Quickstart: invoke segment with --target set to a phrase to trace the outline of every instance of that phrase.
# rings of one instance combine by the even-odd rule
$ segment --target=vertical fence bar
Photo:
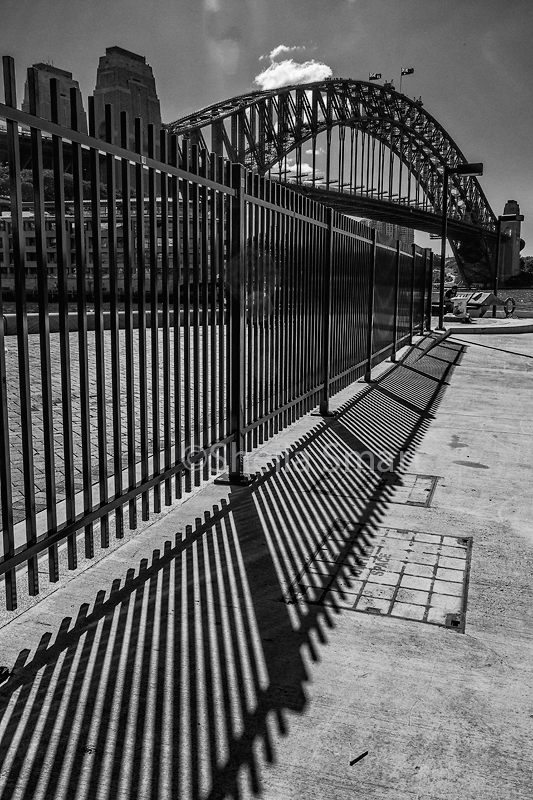
[[[228,194],[225,199],[226,204],[225,213],[226,234],[225,241],[225,252],[227,260],[225,273],[226,279],[225,285],[227,310],[226,315],[226,330],[225,351],[227,384],[229,388],[231,381],[232,359],[231,316],[232,312],[232,271],[233,267],[231,259],[232,246],[233,214],[236,206],[233,194]],[[230,407],[231,403],[231,394],[227,389],[226,394],[226,436],[230,436],[232,432],[232,427]],[[224,181],[228,186],[232,186],[232,163],[227,160],[224,164]],[[227,458],[228,464],[232,456],[234,442],[227,444]]]
[[[276,222],[275,212],[270,208],[266,208],[265,224],[266,228],[266,243],[268,263],[267,275],[268,299],[268,314],[266,322],[265,337],[266,341],[265,348],[265,411],[270,414],[274,411],[274,382],[275,360],[275,320],[277,304],[278,273],[275,248],[276,244],[275,236]],[[267,202],[272,203],[275,187],[272,181],[264,179],[264,197]],[[268,436],[273,436],[275,425],[274,419],[271,415],[266,430]]]
[[[68,309],[67,254],[67,242],[70,242],[70,225],[67,232],[67,224],[65,210],[63,141],[61,137],[52,135],[52,148],[54,184],[54,204],[58,281],[58,298],[62,416],[62,426],[64,469],[66,515],[66,524],[73,523],[75,516],[75,493],[73,439],[73,425],[70,342]],[[52,122],[59,124],[59,87],[57,79],[50,79],[51,114]],[[67,540],[68,569],[74,569],[76,565],[76,534],[71,534]]]
[[[86,290],[85,279],[87,266],[83,198],[83,169],[81,144],[72,141],[72,154],[73,184],[75,233],[76,275],[77,311],[78,323],[78,346],[80,402],[81,455],[83,490],[83,513],[88,514],[92,508],[91,426],[89,402],[89,381]],[[75,132],[78,128],[77,90],[73,87],[70,91],[70,126]],[[85,525],[85,552],[87,557],[91,557],[94,552],[93,535],[93,523]]]
[[[35,493],[32,431],[30,366],[26,298],[26,277],[25,244],[23,224],[19,142],[18,122],[8,119],[6,121],[9,170],[15,289],[17,343],[18,351],[19,386],[24,497],[26,540],[29,545],[35,543],[36,539]],[[3,57],[5,104],[13,108],[17,107],[14,63],[12,57]],[[28,571],[28,588],[30,596],[38,594],[38,566],[37,557],[33,556],[27,563]]]
[[[0,497],[2,509],[2,524],[3,560],[8,561],[14,554],[14,526],[12,496],[12,483],[9,420],[8,413],[7,382],[3,316],[1,288],[1,272],[0,274],[0,319],[2,323],[0,327],[0,446],[3,456],[0,460]],[[17,606],[16,577],[15,569],[7,569],[4,575],[6,602],[6,608],[10,611],[15,610]]]
[[[429,258],[428,257],[428,250],[426,247],[423,252],[422,281],[422,287],[418,286],[421,294],[419,304],[420,326],[420,333],[423,334],[425,325],[425,305],[427,282],[427,266]]]
[[[280,248],[282,279],[282,319],[280,357],[280,386],[281,394],[279,403],[282,407],[286,405],[290,397],[289,367],[288,362],[290,357],[289,352],[291,317],[291,291],[290,286],[291,274],[290,219],[286,213],[280,212],[281,235]],[[281,186],[281,199],[282,209],[287,209],[289,195],[287,187]],[[281,425],[284,429],[288,423],[288,413],[285,409],[280,415]]]
[[[200,243],[200,257],[201,297],[200,305],[201,315],[201,368],[201,395],[202,413],[201,417],[202,433],[201,445],[204,452],[203,463],[203,478],[208,479],[210,465],[207,450],[209,446],[209,426],[210,422],[209,411],[210,404],[209,381],[209,258],[208,250],[209,234],[208,191],[204,185],[199,188],[199,207],[200,213],[198,234],[201,238]],[[208,173],[208,152],[203,148],[199,155],[199,175],[206,178]]]
[[[147,371],[146,338],[146,299],[145,266],[145,217],[144,184],[143,152],[142,122],[141,118],[135,118],[135,151],[140,157],[140,161],[135,165],[136,223],[138,310],[138,331],[139,353],[138,357],[139,369],[139,430],[141,465],[141,480],[144,484],[148,479],[148,426]],[[142,517],[144,521],[149,520],[149,492],[143,492],[141,501]]]
[[[428,267],[428,274],[426,306],[426,329],[431,332],[431,323],[432,301],[433,270],[434,268],[434,255],[433,251],[430,251]]]
[[[46,245],[42,140],[41,130],[32,128],[31,132],[34,205],[38,291],[39,331],[41,381],[43,408],[43,444],[45,464],[45,484],[48,533],[52,533],[57,527],[55,467],[55,454],[53,420],[49,314],[48,305],[48,271]],[[37,71],[32,67],[28,72],[28,90],[31,114],[37,117]],[[49,576],[51,582],[56,582],[59,578],[58,549],[56,543],[48,549]]]
[[[288,207],[291,213],[288,218],[290,251],[288,259],[289,273],[289,312],[288,316],[289,326],[288,352],[290,355],[288,359],[288,391],[287,400],[292,401],[297,397],[297,364],[298,360],[297,353],[297,325],[298,321],[297,308],[298,267],[297,262],[297,219],[295,215],[296,209],[296,195],[291,189],[287,193]],[[296,408],[294,402],[287,411],[286,424],[291,424],[295,420]]]
[[[158,294],[159,289],[157,255],[157,201],[156,170],[150,166],[148,170],[148,228],[149,232],[150,312],[151,370],[152,445],[152,476],[160,473],[160,409],[159,386],[159,347]],[[155,160],[155,130],[153,124],[148,124],[148,157]],[[161,509],[161,484],[156,483],[153,488],[153,508],[155,513],[159,513]]]
[[[410,295],[410,312],[409,335],[409,344],[412,345],[414,332],[414,296],[415,284],[416,266],[417,246],[413,243],[411,246],[411,255],[412,261]]]
[[[271,371],[272,379],[272,410],[279,408],[280,400],[280,385],[281,381],[280,372],[282,328],[284,318],[282,312],[282,301],[284,280],[283,267],[283,261],[281,257],[281,243],[283,242],[282,227],[283,218],[279,210],[282,187],[277,183],[272,182],[271,186],[272,190],[271,200],[278,208],[273,214],[275,230],[273,235],[275,252],[276,273],[277,277],[274,300],[273,351],[273,366]],[[274,434],[280,430],[280,422],[279,413],[274,416]]]
[[[136,453],[135,448],[136,428],[134,354],[133,315],[133,254],[134,250],[132,233],[131,194],[131,167],[128,159],[122,158],[121,163],[122,215],[123,261],[125,316],[126,408],[127,442],[128,486],[131,490],[136,482]],[[127,150],[129,145],[129,129],[127,112],[123,111],[120,116],[120,125],[121,147]],[[136,499],[131,499],[129,505],[129,529],[137,529],[137,508]]]
[[[301,254],[302,286],[301,305],[302,313],[301,336],[302,344],[301,369],[300,378],[302,395],[306,394],[310,386],[311,368],[309,361],[309,356],[311,348],[310,341],[310,326],[312,311],[310,292],[311,263],[311,244],[314,232],[313,226],[309,224],[310,208],[310,202],[308,198],[302,197],[300,201],[300,212],[304,218],[301,222]],[[306,413],[310,406],[310,399],[306,398],[302,403],[301,409],[302,413]]]
[[[301,216],[303,216],[303,207],[302,209],[303,197],[299,194],[295,194],[296,210],[299,215],[295,220],[296,234],[296,260],[297,292],[295,301],[295,305],[297,309],[297,335],[296,344],[297,360],[296,367],[297,371],[296,378],[296,387],[297,393],[301,396],[303,393],[304,373],[303,369],[305,352],[304,335],[305,314],[304,305],[304,273],[303,262],[305,246],[305,238],[306,232],[305,225]],[[302,403],[300,402],[295,408],[296,417],[299,417],[302,412]]]
[[[121,398],[121,363],[118,310],[118,292],[117,233],[116,196],[116,166],[115,157],[111,154],[106,154],[107,187],[108,246],[109,262],[110,322],[111,358],[112,407],[113,429],[113,457],[114,489],[115,497],[121,496],[123,492],[122,467],[122,421]],[[106,141],[112,145],[114,127],[113,122],[112,105],[105,104],[105,127]],[[122,538],[124,533],[123,512],[123,506],[119,505],[115,512],[116,538]]]
[[[216,199],[217,227],[217,245],[218,279],[217,291],[218,297],[218,387],[219,391],[218,424],[219,438],[222,439],[226,434],[228,425],[226,383],[225,375],[226,367],[227,315],[227,305],[229,298],[225,286],[225,262],[224,258],[226,230],[225,210],[227,203],[227,195],[218,191]],[[216,180],[221,184],[224,180],[224,160],[219,155],[216,159]]]
[[[199,235],[200,219],[200,194],[198,182],[192,181],[191,192],[192,228],[193,232],[192,241],[192,384],[193,417],[192,422],[194,455],[200,451],[200,436],[202,416],[201,409],[201,390],[200,375],[201,371],[200,358],[200,283],[201,267],[200,260],[201,256]],[[199,150],[197,145],[192,145],[189,170],[196,176],[199,171]],[[194,484],[199,486],[201,477],[199,470],[194,464]]]
[[[248,241],[246,266],[249,289],[247,300],[250,310],[247,328],[249,339],[249,353],[253,351],[252,358],[248,361],[249,383],[252,391],[248,393],[250,419],[251,423],[259,418],[259,409],[258,405],[260,364],[259,359],[259,316],[260,312],[259,303],[259,267],[260,253],[259,240],[260,234],[259,221],[260,207],[252,202],[248,202],[248,214],[250,229],[250,236]],[[259,196],[259,176],[249,171],[247,175],[248,181],[248,193],[255,198]],[[258,427],[255,426],[249,438],[250,447],[257,447],[258,441]]]
[[[12,497],[12,481],[8,398],[7,389],[7,376],[5,342],[5,333],[3,321],[2,286],[2,277],[0,269],[0,451],[3,455],[0,459],[0,497],[2,509],[2,525],[3,561],[7,562],[14,554],[14,525]],[[16,575],[15,569],[7,569],[4,574],[6,602],[6,608],[10,611],[15,610],[17,606]],[[3,58],[4,77],[8,79],[7,71],[14,70],[13,61],[9,58]]]
[[[162,170],[161,174],[160,197],[161,209],[160,213],[161,223],[161,263],[162,275],[161,282],[162,304],[162,350],[163,372],[163,435],[164,457],[164,470],[170,469],[171,463],[171,447],[172,443],[171,430],[171,394],[170,371],[170,289],[168,215],[168,174]],[[166,164],[168,159],[168,135],[164,129],[160,134],[160,161]],[[165,503],[168,507],[172,502],[172,481],[168,479],[164,483]],[[179,319],[174,321],[174,325],[179,324]]]
[[[191,320],[191,249],[190,192],[189,181],[185,179],[181,181],[181,190],[183,214],[183,303],[184,311],[183,350],[183,364],[184,380],[183,385],[184,427],[184,455],[187,460],[191,454]],[[189,143],[184,140],[182,150],[182,169],[189,171]],[[185,491],[189,492],[191,488],[191,464],[185,473]]]
[[[172,211],[172,291],[174,322],[173,358],[173,373],[172,377],[174,388],[174,463],[179,464],[182,460],[182,425],[181,402],[182,394],[181,385],[182,381],[181,334],[181,293],[182,283],[180,249],[180,204],[179,181],[177,177],[173,175],[170,183]],[[170,157],[169,161],[172,166],[177,167],[179,159],[177,138],[174,134],[170,140]],[[175,492],[177,499],[182,497],[182,473],[178,472],[175,479]]]
[[[401,243],[398,239],[396,243],[395,268],[396,266],[395,279],[394,309],[393,326],[393,337],[391,361],[395,362],[396,358],[398,335],[399,298],[400,290],[400,266],[401,252],[400,247]]]
[[[323,416],[330,416],[329,404],[330,396],[331,340],[331,288],[332,273],[334,232],[334,213],[332,208],[326,207],[326,222],[327,226],[325,248],[325,259],[323,267],[322,324],[322,396],[320,400],[319,413]]]
[[[371,376],[373,349],[373,326],[374,304],[374,292],[376,265],[377,243],[377,233],[375,229],[371,230],[371,255],[369,275],[369,290],[367,314],[367,327],[366,358],[366,368],[364,378],[365,382],[371,382]]]
[[[259,218],[258,263],[258,291],[259,313],[259,343],[258,350],[259,382],[258,417],[263,418],[266,412],[265,392],[266,384],[266,364],[268,360],[268,353],[265,334],[267,321],[267,309],[269,305],[268,266],[266,220],[266,208],[260,205],[257,210]],[[265,180],[262,176],[257,183],[257,197],[264,200],[265,196]],[[261,445],[265,439],[266,425],[260,425],[258,431],[258,441]]]
[[[230,255],[231,263],[230,304],[231,308],[230,317],[231,355],[230,384],[228,394],[230,405],[231,431],[234,436],[229,475],[230,482],[242,485],[250,482],[250,477],[244,474],[244,458],[245,438],[244,431],[245,409],[245,322],[246,309],[245,286],[245,239],[246,235],[245,176],[244,168],[238,164],[233,164],[231,168],[231,184],[236,196],[232,200],[231,235],[231,246]]]
[[[96,380],[98,468],[99,488],[99,499],[101,504],[108,503],[107,426],[105,347],[105,340],[103,310],[103,272],[102,268],[101,215],[100,155],[96,148],[90,149],[91,206],[91,223],[93,267],[93,291],[95,330],[95,376]],[[100,520],[100,543],[103,548],[109,547],[109,514],[104,514]],[[95,137],[96,129],[94,98],[89,96],[89,134]]]
[[[212,188],[208,191],[207,208],[207,218],[209,222],[209,289],[206,293],[208,297],[209,313],[209,371],[210,411],[208,440],[212,446],[217,442],[217,323],[217,314],[222,312],[219,306],[217,310],[217,289],[218,273],[221,267],[218,248],[217,199],[217,191]],[[208,171],[208,176],[211,181],[216,182],[216,165],[217,157],[213,154],[209,158]],[[216,463],[214,458],[206,458],[206,462],[212,472],[216,471]]]

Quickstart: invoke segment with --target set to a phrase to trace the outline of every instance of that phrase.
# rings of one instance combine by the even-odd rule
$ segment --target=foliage
[[[533,275],[533,256],[524,256],[526,257],[521,257],[520,262],[520,272]]]
[[[23,202],[32,202],[34,198],[33,179],[32,169],[23,169],[21,172],[21,192]],[[54,188],[54,172],[48,168],[43,171],[43,192],[45,201],[53,201],[55,197]],[[0,166],[0,196],[10,197],[10,185],[9,170],[7,166]],[[74,200],[74,181],[72,173],[64,173],[63,178],[65,197],[66,200]],[[91,185],[89,181],[84,180],[82,183],[83,189],[83,199],[88,201],[91,197]],[[106,194],[104,185],[102,186],[101,197],[105,198]]]

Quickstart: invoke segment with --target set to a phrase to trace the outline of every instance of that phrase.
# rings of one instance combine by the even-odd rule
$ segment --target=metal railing
[[[16,109],[14,62],[4,58],[5,105],[0,104],[0,120],[5,120],[10,194],[3,202],[0,230],[5,242],[0,270],[0,440],[0,492],[3,545],[0,573],[4,577],[7,609],[17,607],[17,572],[25,566],[30,596],[39,593],[39,561],[47,559],[50,582],[59,580],[60,548],[66,547],[68,569],[77,568],[80,541],[86,558],[93,558],[97,533],[101,548],[137,525],[138,511],[144,520],[226,466],[231,482],[244,483],[244,454],[315,406],[328,413],[330,396],[370,370],[430,324],[433,254],[414,246],[405,251],[364,226],[282,186],[190,146],[163,131],[157,143],[151,126],[145,151],[141,120],[135,119],[135,152],[128,151],[128,119],[121,114],[121,145],[112,142],[112,108],[106,107],[106,142],[95,138],[94,104],[89,103],[89,136],[76,131],[76,92],[71,92],[72,130],[58,125],[59,94],[57,81],[51,81],[52,122]],[[31,139],[30,175],[21,171],[20,139]],[[36,77],[29,71],[30,111],[36,111]],[[35,309],[29,307],[28,286],[36,280]]]

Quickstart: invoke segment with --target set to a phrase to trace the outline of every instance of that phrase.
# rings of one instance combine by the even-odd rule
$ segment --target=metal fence
[[[25,565],[30,596],[39,593],[39,563],[47,558],[50,581],[58,581],[61,551],[66,548],[68,569],[76,569],[80,540],[86,557],[93,558],[96,535],[102,547],[136,526],[139,510],[143,520],[224,467],[233,482],[246,482],[243,455],[315,406],[327,414],[330,396],[384,360],[430,323],[432,254],[415,246],[405,251],[368,228],[282,186],[190,146],[163,132],[157,142],[151,127],[144,143],[142,121],[135,120],[135,152],[128,150],[128,120],[121,114],[121,144],[112,141],[112,108],[106,107],[106,142],[95,138],[94,105],[89,100],[89,136],[77,132],[76,92],[71,93],[72,129],[60,127],[58,83],[51,81],[52,122],[16,109],[14,62],[4,58],[5,103],[0,108],[9,173],[9,198],[1,198],[0,233],[4,232],[0,275],[2,324],[0,328],[0,493],[3,546],[0,573],[4,577],[7,609],[17,607],[17,574]],[[30,112],[36,109],[35,77],[29,69]],[[22,141],[32,144],[24,174],[20,160]]]

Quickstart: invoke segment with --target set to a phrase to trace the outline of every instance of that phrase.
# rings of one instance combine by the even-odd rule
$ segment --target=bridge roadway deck
[[[86,565],[39,602],[15,615],[1,614],[0,651],[13,676],[0,688],[0,797],[21,798],[252,798],[291,800],[363,798],[370,800],[529,799],[533,772],[531,748],[533,659],[531,585],[533,545],[531,373],[533,369],[533,334],[482,337],[461,333],[439,341],[427,352],[422,344],[398,366],[381,365],[371,386],[357,382],[335,399],[336,417],[324,420],[308,415],[255,453],[252,466],[263,465],[262,477],[248,489],[210,484],[98,563]],[[353,612],[347,600],[385,530],[413,532],[422,542],[441,536],[472,544],[465,632],[391,615]],[[405,454],[404,468],[409,473],[439,477],[430,505],[400,504],[393,488],[379,488],[376,473],[352,467],[354,454],[382,449]],[[332,548],[314,574],[337,581],[335,604],[314,603],[303,594],[289,605],[279,599],[333,536],[344,548],[343,575]],[[338,464],[332,488],[324,469],[328,452]],[[417,617],[417,590],[402,616]]]
[[[411,228],[440,236],[442,229],[442,215],[413,205],[379,199],[366,195],[316,187],[306,184],[301,185],[294,182],[284,184],[296,191],[333,208],[343,214],[373,219]],[[467,241],[482,233],[489,241],[495,237],[495,233],[490,230],[484,230],[451,216],[448,220],[448,238],[458,241]]]

